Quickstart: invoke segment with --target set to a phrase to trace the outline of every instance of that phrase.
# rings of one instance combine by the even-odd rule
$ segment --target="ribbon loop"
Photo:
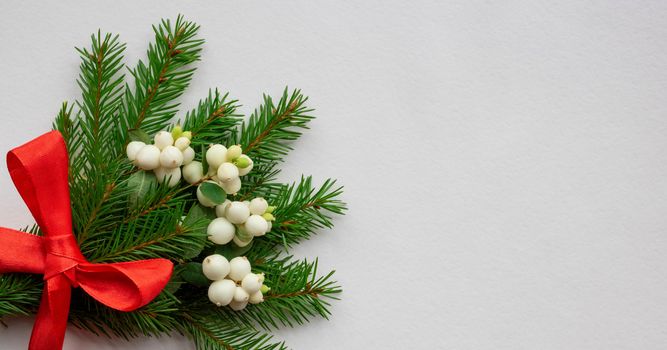
[[[109,264],[90,264],[81,253],[73,235],[68,176],[68,157],[65,142],[57,130],[43,135],[9,152],[7,156],[8,169],[15,185],[45,236],[39,236],[0,227],[0,247],[4,249],[0,257],[0,273],[19,272],[43,274],[44,290],[29,345],[30,350],[61,349],[64,339],[72,287],[80,287],[87,293],[106,306],[122,311],[132,311],[147,304],[157,296],[167,284],[171,276],[173,264],[167,259],[155,259]]]

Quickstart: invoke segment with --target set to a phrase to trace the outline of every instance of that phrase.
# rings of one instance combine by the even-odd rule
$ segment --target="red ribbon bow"
[[[8,153],[7,161],[10,174],[18,190],[45,236],[39,236],[0,227],[0,273],[17,272],[44,274],[44,288],[29,346],[30,350],[61,349],[63,344],[71,297],[71,287],[80,287],[96,300],[109,307],[122,311],[132,311],[147,304],[157,296],[169,281],[173,266],[169,260],[158,259],[106,264],[94,264],[87,262],[78,247],[73,234],[68,179],[68,156],[63,138],[57,130],[43,135]]]

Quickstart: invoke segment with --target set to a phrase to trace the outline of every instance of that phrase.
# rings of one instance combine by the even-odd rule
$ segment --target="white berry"
[[[239,177],[239,170],[236,165],[228,162],[223,162],[220,166],[217,171],[217,175],[221,182],[229,182]]]
[[[242,287],[247,293],[251,295],[259,291],[262,285],[259,275],[252,273],[250,273],[244,277],[241,282]]]
[[[250,295],[248,302],[251,304],[258,304],[262,302],[263,302],[263,296],[262,292],[258,290],[258,291]]]
[[[144,142],[138,141],[132,141],[127,145],[126,150],[127,156],[130,161],[134,161],[135,160],[138,153],[146,144]]]
[[[230,271],[230,264],[228,260],[223,256],[219,254],[212,254],[214,255],[207,256],[202,263],[202,267],[203,273],[208,279],[216,281],[224,279],[228,275]]]
[[[232,181],[225,182],[221,182],[221,185],[224,191],[228,194],[236,194],[241,189],[242,183],[240,177],[235,177],[237,178],[230,180]]]
[[[233,145],[228,148],[226,156],[227,161],[231,161],[234,160],[240,156],[241,156],[242,152],[242,148],[238,145]]]
[[[178,148],[178,149],[182,151],[186,150],[189,146],[191,141],[190,140],[189,138],[181,136],[174,141],[174,146]]]
[[[160,149],[153,145],[146,145],[137,153],[136,158],[136,162],[138,167],[144,170],[152,170],[158,168],[160,164]]]
[[[211,221],[207,229],[208,239],[214,243],[219,245],[223,245],[231,242],[235,234],[236,229],[235,226],[226,219],[221,217],[219,217]]]
[[[240,158],[247,158],[248,162],[249,160],[249,164],[247,167],[239,169],[239,175],[242,176],[247,175],[252,169],[254,164],[251,158],[244,154],[245,155],[241,155]]]
[[[235,235],[232,240],[237,246],[242,248],[245,247],[252,242],[252,237],[251,235],[247,241],[242,240],[238,235]]]
[[[185,165],[189,164],[194,160],[195,156],[195,152],[193,148],[191,147],[187,147],[186,149],[182,151],[183,160],[183,164]]]
[[[203,176],[203,165],[199,161],[194,161],[182,167],[182,173],[184,180],[190,184],[194,184],[202,180]]]
[[[254,236],[261,236],[265,234],[268,230],[268,223],[262,216],[258,215],[250,215],[247,219],[245,223],[245,228],[248,233]]]
[[[240,287],[237,286],[233,299],[235,301],[239,302],[248,301],[249,297],[249,294],[244,288]]]
[[[251,214],[260,215],[264,214],[268,207],[268,203],[267,202],[264,198],[258,197],[250,201],[249,206],[249,207]]]
[[[171,133],[167,131],[160,131],[155,135],[154,140],[154,145],[160,149],[161,150],[168,146],[169,146],[173,145],[174,141]]]
[[[216,206],[216,203],[207,198],[202,192],[201,190],[201,186],[200,184],[197,188],[197,198],[202,205],[206,207],[212,207]],[[206,181],[209,182],[211,181]]]
[[[235,311],[240,311],[244,309],[247,306],[248,302],[249,301],[238,302],[233,300],[233,301],[229,303],[230,308]]]
[[[167,185],[168,187],[172,187],[176,186],[179,182],[181,178],[181,168],[177,168],[169,169],[161,167],[153,170],[157,178],[158,183],[162,183],[168,180]]]
[[[237,224],[241,224],[245,222],[248,218],[250,214],[248,207],[241,202],[235,201],[230,203],[226,211],[226,218],[232,223]]]
[[[251,266],[249,260],[244,256],[240,257],[233,258],[230,262],[230,271],[228,277],[236,282],[240,282],[245,276],[251,272]]]
[[[225,201],[221,204],[216,206],[216,216],[219,217],[226,217],[226,211],[227,207],[231,204],[231,201],[229,199],[225,199]]]
[[[208,164],[211,169],[216,169],[225,161],[227,149],[223,145],[217,144],[212,144],[206,152],[206,159]]]
[[[208,293],[209,300],[218,306],[225,306],[229,304],[233,299],[234,294],[236,290],[236,284],[232,281],[227,279],[223,279],[214,282],[209,286]]]
[[[161,166],[169,169],[179,167],[183,164],[183,154],[179,149],[174,146],[167,146],[161,151],[160,158],[160,162]]]

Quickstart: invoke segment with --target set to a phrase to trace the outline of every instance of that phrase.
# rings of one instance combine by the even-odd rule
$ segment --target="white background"
[[[318,118],[285,163],[282,180],[294,180],[304,172],[321,180],[335,176],[345,186],[350,215],[336,220],[336,230],[323,232],[294,251],[298,256],[319,257],[323,271],[335,268],[345,291],[341,302],[335,303],[331,321],[316,320],[307,326],[276,332],[295,349],[664,349],[667,345],[667,76],[667,2],[576,1],[432,1],[219,1],[204,2],[124,1],[1,2],[0,13],[0,151],[6,151],[48,130],[61,101],[75,99],[78,58],[73,47],[88,45],[89,35],[98,28],[120,34],[128,44],[126,64],[134,65],[151,38],[151,23],[181,13],[202,25],[201,34],[207,41],[203,59],[182,106],[190,108],[214,86],[241,100],[247,113],[257,106],[263,92],[277,95],[285,85],[304,89]],[[133,343],[92,337],[70,328],[64,349],[190,349],[184,339],[141,339]],[[0,224],[13,228],[32,222],[3,166],[0,175]],[[32,319],[22,319],[0,331],[1,349],[23,349],[27,345]]]

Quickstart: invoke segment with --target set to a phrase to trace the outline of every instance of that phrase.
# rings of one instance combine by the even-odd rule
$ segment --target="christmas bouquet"
[[[178,100],[191,81],[202,47],[197,25],[178,16],[175,22],[165,20],[153,27],[156,39],[148,47],[146,60],[129,69],[131,77],[124,76],[123,52],[125,47],[115,35],[96,33],[89,48],[77,49],[82,59],[77,82],[83,94],[75,103],[64,103],[55,119],[53,130],[11,151],[6,158],[10,175],[37,223],[20,231],[0,228],[0,317],[37,314],[29,349],[61,349],[67,322],[96,334],[126,338],[181,333],[192,339],[198,349],[284,349],[285,344],[272,340],[270,332],[278,327],[300,325],[313,317],[329,315],[329,302],[341,292],[331,273],[319,273],[316,260],[296,260],[288,254],[289,248],[332,224],[332,215],[345,213],[345,205],[339,198],[342,189],[329,179],[317,186],[309,176],[287,185],[276,181],[281,161],[313,117],[300,90],[286,91],[277,100],[267,96],[247,120],[238,111],[238,102],[214,89],[178,121]]]

